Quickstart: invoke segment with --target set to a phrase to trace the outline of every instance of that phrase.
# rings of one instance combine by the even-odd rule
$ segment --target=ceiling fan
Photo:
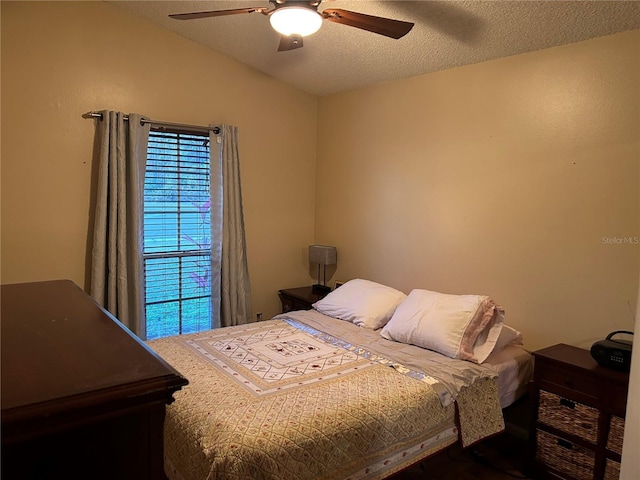
[[[322,0],[309,1],[291,0],[268,0],[272,7],[256,7],[174,14],[168,16],[173,19],[186,20],[257,12],[270,17],[271,26],[281,35],[278,51],[286,51],[303,47],[303,37],[310,35],[319,29],[323,20],[329,21],[354,27],[396,39],[403,37],[412,29],[414,23],[369,15],[341,9],[328,9],[318,12],[318,7]]]

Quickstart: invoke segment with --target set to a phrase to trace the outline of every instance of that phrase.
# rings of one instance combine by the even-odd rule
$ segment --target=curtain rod
[[[146,123],[158,126],[174,127],[186,129],[196,131],[213,131],[214,134],[220,134],[220,128],[216,126],[209,127],[203,126],[185,124],[161,121],[141,118],[141,123]],[[83,118],[98,118],[102,121],[102,113],[100,112],[91,111],[82,115]],[[128,121],[128,117],[126,114],[123,120]]]

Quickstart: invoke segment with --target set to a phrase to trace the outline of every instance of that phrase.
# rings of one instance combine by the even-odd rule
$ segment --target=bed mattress
[[[521,346],[517,345],[508,345],[498,352],[494,352],[490,354],[485,363],[491,365],[496,371],[498,376],[497,379],[500,402],[502,408],[506,408],[524,395],[527,391],[528,385],[533,377],[533,356]]]

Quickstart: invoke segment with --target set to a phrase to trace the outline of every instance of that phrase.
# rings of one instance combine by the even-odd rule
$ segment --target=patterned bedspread
[[[433,373],[419,372],[356,343],[353,339],[332,335],[330,325],[320,331],[304,318],[275,320],[150,341],[148,345],[189,379],[189,385],[175,394],[176,401],[168,406],[165,424],[165,469],[170,480],[234,479],[277,480],[384,478],[459,440],[467,445],[504,429],[495,380],[488,374],[453,393],[455,403],[446,401],[450,386],[444,387]],[[336,321],[338,330],[345,328],[346,322]],[[355,336],[364,329],[353,326]]]

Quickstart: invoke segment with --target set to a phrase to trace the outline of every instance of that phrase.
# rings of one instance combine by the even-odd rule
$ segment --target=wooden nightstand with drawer
[[[536,427],[536,434],[532,435],[531,456],[537,472],[541,478],[577,480],[613,480],[619,478],[629,374],[608,369],[598,365],[587,350],[563,344],[559,344],[534,352],[535,364],[533,390],[533,423]]]
[[[301,310],[309,310],[312,308],[312,304],[322,299],[327,293],[314,293],[312,286],[306,286],[304,287],[300,287],[280,290],[278,294],[280,298],[282,306],[282,313],[286,313],[290,311]]]

